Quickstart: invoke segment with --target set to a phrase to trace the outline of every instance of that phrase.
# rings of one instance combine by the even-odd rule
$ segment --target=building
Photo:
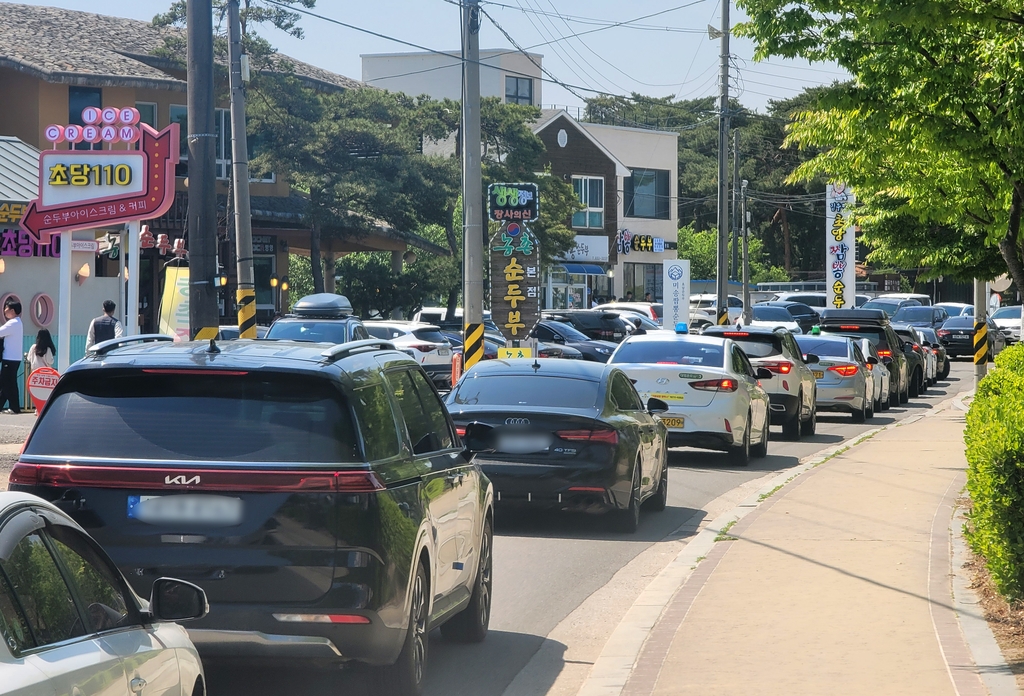
[[[43,132],[48,124],[82,123],[80,114],[86,106],[136,106],[144,122],[160,130],[175,121],[181,124],[181,161],[176,171],[176,196],[173,208],[159,219],[146,221],[154,235],[166,234],[171,242],[185,236],[187,203],[185,180],[188,172],[186,79],[182,61],[168,57],[168,40],[184,40],[184,31],[171,27],[157,28],[146,22],[55,8],[0,2],[0,20],[7,29],[0,45],[0,90],[5,96],[5,108],[0,110],[0,136],[11,136],[36,149],[50,149]],[[258,320],[266,323],[290,298],[270,286],[271,275],[287,275],[289,253],[309,254],[310,234],[304,219],[305,201],[283,178],[270,172],[257,174],[250,186]],[[231,157],[228,104],[221,100],[216,109],[216,169],[219,216],[218,255],[230,282],[221,292],[221,322],[235,325],[235,254],[228,185]],[[376,231],[353,240],[324,240],[323,251],[331,269],[334,256],[353,251],[390,251],[399,258],[411,245],[445,255],[449,252],[415,235],[380,225]],[[144,332],[156,332],[165,263],[172,256],[161,249],[148,249],[141,255],[139,323]],[[334,91],[364,88],[361,82],[279,55],[277,61],[287,61],[297,77],[315,90]],[[92,278],[81,286],[111,282],[106,293],[114,299],[122,297],[115,276],[121,271],[116,248],[96,258]],[[36,276],[20,255],[7,261],[0,288],[25,293],[20,287],[24,275]],[[0,240],[10,233],[17,239],[17,218],[0,219]],[[21,189],[37,187],[38,174],[34,170],[29,180],[20,184]],[[249,134],[250,153],[259,147],[258,134]],[[104,238],[107,229],[81,235],[90,239]],[[0,178],[20,176],[17,172],[0,169]],[[90,317],[98,312],[91,302],[87,312]],[[219,85],[218,94],[226,94],[226,85]],[[57,264],[56,260],[43,258],[42,263]],[[334,273],[326,273],[330,284]],[[77,301],[72,314],[78,316]]]
[[[370,54],[361,55],[363,82],[371,86],[415,96],[427,95],[435,99],[450,99],[461,102],[462,70],[461,51],[441,53],[421,52]],[[497,97],[506,102],[537,106],[542,103],[542,55],[534,54],[525,55],[515,50],[480,50],[480,89],[482,97]]]

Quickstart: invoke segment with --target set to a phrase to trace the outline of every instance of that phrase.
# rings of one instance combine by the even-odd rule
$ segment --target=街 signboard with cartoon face
[[[855,227],[852,222],[852,211],[856,200],[853,192],[844,184],[829,184],[826,193],[826,273],[827,307],[839,309],[851,309],[856,307],[856,254]]]
[[[490,244],[491,310],[493,320],[507,341],[528,341],[530,332],[540,317],[541,281],[539,245],[535,236],[526,226],[516,222],[508,222],[492,238]]]

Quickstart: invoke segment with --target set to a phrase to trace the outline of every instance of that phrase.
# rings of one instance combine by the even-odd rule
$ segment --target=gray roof
[[[0,24],[5,28],[0,43],[0,65],[36,76],[48,82],[86,86],[125,86],[186,91],[186,82],[180,77],[180,66],[169,60],[153,57],[154,51],[165,48],[165,38],[184,37],[184,30],[173,27],[155,27],[148,22],[57,8],[0,2]],[[330,90],[357,88],[363,86],[360,82],[279,54],[276,62],[290,64],[295,74],[317,87]]]
[[[39,150],[14,137],[0,136],[0,201],[27,202],[35,199],[38,194],[39,166]]]

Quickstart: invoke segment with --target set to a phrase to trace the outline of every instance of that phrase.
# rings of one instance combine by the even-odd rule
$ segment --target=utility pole
[[[736,281],[740,279],[738,239],[739,231],[739,221],[737,212],[739,189],[739,129],[734,129],[733,134],[733,175],[731,200],[732,204],[731,214],[732,226],[732,245],[731,278]]]
[[[975,326],[974,343],[975,387],[977,389],[981,380],[987,375],[988,352],[987,317],[988,302],[987,283],[975,278],[974,285],[974,318]]]
[[[743,301],[743,321],[744,325],[749,325],[752,321],[752,308],[750,299],[750,278],[748,236],[748,224],[746,204],[746,196],[748,181],[744,179],[741,184],[741,211],[740,211],[742,222],[742,261],[743,265],[742,272],[743,293],[742,297]]]
[[[215,152],[216,138],[214,122],[213,43],[212,3],[208,0],[187,0],[187,51],[188,185],[188,207],[189,263],[190,271],[189,304],[190,331],[194,340],[206,340],[217,337],[219,323],[218,297],[213,278],[217,273],[217,259],[215,175]]]
[[[256,339],[256,303],[254,277],[252,237],[246,126],[246,106],[242,70],[242,39],[239,0],[228,0],[228,24],[230,69],[229,73],[233,188],[237,275],[236,298],[240,338]]]
[[[728,238],[729,216],[728,193],[728,137],[730,124],[729,111],[729,45],[730,31],[729,12],[731,0],[722,0],[721,34],[719,124],[718,181],[718,234],[717,257],[717,325],[728,324]]]
[[[480,19],[479,0],[464,0],[462,7],[463,69],[462,130],[464,269],[464,368],[469,369],[483,357],[483,294],[484,290],[483,247],[483,202],[481,156],[479,43]]]

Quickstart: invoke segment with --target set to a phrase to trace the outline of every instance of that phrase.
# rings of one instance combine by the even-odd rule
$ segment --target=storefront
[[[642,301],[647,293],[651,294],[653,301],[663,302],[663,261],[677,259],[677,240],[669,240],[658,236],[634,233],[627,229],[621,229],[616,236],[616,244],[619,262],[615,269],[616,283],[619,298],[626,298],[630,292],[633,300]]]
[[[569,309],[588,308],[597,303],[614,299],[613,278],[614,272],[609,269],[609,238],[603,235],[576,235],[576,246],[567,252],[548,269],[546,276],[546,289],[544,301],[544,309]]]

